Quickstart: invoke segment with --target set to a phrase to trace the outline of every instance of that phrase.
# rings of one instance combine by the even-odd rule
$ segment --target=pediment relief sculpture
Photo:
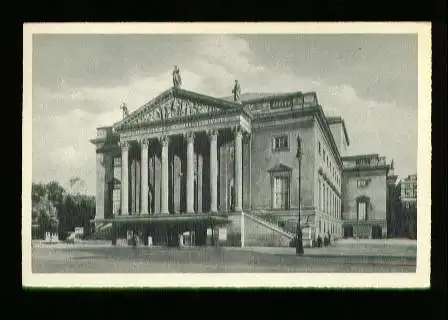
[[[131,118],[124,122],[125,125],[133,124],[137,124],[161,121],[178,118],[182,118],[194,115],[205,114],[215,114],[224,111],[223,109],[182,98],[168,97],[160,102],[152,108]]]

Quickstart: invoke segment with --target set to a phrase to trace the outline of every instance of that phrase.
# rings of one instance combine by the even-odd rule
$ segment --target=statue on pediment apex
[[[176,66],[175,66],[172,74],[173,80],[173,84],[174,88],[179,88],[182,84],[182,82],[179,68]]]
[[[121,111],[122,109],[123,118],[127,117],[129,114],[129,112],[126,104],[124,103],[123,102],[120,106]]]
[[[235,83],[232,92],[234,98],[234,102],[241,103],[241,88],[239,83],[238,80],[235,80]]]

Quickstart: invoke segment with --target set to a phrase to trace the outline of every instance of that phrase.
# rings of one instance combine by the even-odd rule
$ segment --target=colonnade
[[[164,135],[157,138],[145,138],[136,139],[140,146],[141,154],[140,178],[141,184],[140,188],[141,198],[140,214],[145,215],[149,214],[148,193],[148,154],[152,143],[157,139],[161,146],[161,179],[160,183],[161,189],[161,193],[160,212],[156,213],[163,215],[169,214],[169,153],[168,153],[171,137],[170,135]],[[210,144],[210,161],[209,165],[210,169],[210,212],[215,214],[218,210],[218,141],[219,130],[208,130],[207,134]],[[186,159],[187,163],[186,168],[186,214],[195,214],[194,203],[194,145],[197,132],[187,132],[182,134],[186,142]],[[233,129],[235,149],[235,212],[242,212],[243,166],[242,141],[243,133],[240,127]],[[129,215],[129,157],[130,141],[120,141],[122,173],[121,186],[121,215]]]

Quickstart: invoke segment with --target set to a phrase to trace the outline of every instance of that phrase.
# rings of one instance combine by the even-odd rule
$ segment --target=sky
[[[88,141],[95,137],[97,127],[111,125],[121,119],[120,104],[125,102],[131,112],[172,86],[171,74],[174,64],[180,68],[183,88],[216,97],[230,97],[234,80],[238,78],[243,93],[314,91],[327,116],[340,116],[344,118],[350,139],[349,154],[377,153],[387,157],[387,161],[394,159],[396,175],[404,177],[417,171],[417,144],[418,76],[417,35],[353,34],[320,34],[242,35],[234,34],[212,35],[147,35],[41,34],[33,36],[32,87],[32,182],[47,182],[55,180],[68,187],[71,177],[78,177],[85,181],[85,192],[95,194],[95,146]]]

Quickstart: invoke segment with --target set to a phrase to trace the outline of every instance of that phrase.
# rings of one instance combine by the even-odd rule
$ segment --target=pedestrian
[[[135,232],[132,233],[132,238],[131,242],[132,246],[132,249],[135,255],[139,254],[138,253],[137,238],[137,237]]]

